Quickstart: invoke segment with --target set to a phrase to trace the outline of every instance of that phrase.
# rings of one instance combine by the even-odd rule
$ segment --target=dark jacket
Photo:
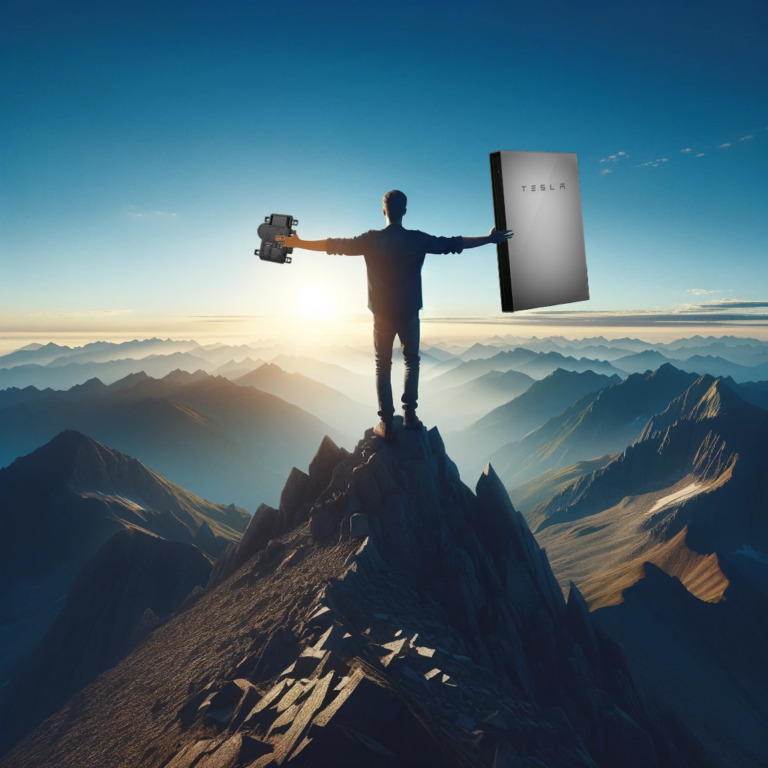
[[[438,237],[416,230],[408,230],[398,223],[392,223],[382,230],[371,230],[353,238],[328,238],[326,248],[326,253],[351,256],[360,255],[365,257],[368,279],[368,307],[375,315],[391,319],[400,319],[416,313],[423,307],[421,279],[421,270],[427,253],[438,254],[461,253],[463,249],[462,237]]]

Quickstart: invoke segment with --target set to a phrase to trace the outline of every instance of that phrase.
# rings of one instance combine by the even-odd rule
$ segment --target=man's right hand
[[[279,246],[282,246],[292,248],[300,248],[302,242],[298,235],[291,235],[293,236],[276,235],[275,240]]]
[[[494,227],[489,234],[489,242],[493,244],[498,244],[506,241],[512,238],[514,234],[512,230],[498,230]]]

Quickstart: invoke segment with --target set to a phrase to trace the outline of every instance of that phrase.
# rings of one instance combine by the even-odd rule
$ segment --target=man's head
[[[398,190],[391,190],[383,196],[383,214],[388,217],[390,222],[400,222],[403,216],[406,212],[407,198],[405,194]]]

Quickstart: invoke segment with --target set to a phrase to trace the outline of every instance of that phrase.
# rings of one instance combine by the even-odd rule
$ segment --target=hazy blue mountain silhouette
[[[338,442],[344,443],[343,435],[305,411],[273,395],[248,387],[241,387],[224,378],[178,372],[162,380],[134,375],[131,386],[88,386],[89,396],[53,395],[36,403],[31,400],[0,410],[0,465],[9,463],[66,429],[77,429],[142,460],[172,480],[206,498],[227,500],[252,510],[261,500],[276,502],[284,475],[296,463],[304,463],[312,457],[307,443],[328,433]]]
[[[523,394],[496,408],[469,427],[459,432],[447,435],[446,440],[461,469],[474,473],[496,450],[534,430],[584,396],[621,381],[618,376],[609,377],[589,371],[577,372],[558,369],[548,376],[534,383]]]

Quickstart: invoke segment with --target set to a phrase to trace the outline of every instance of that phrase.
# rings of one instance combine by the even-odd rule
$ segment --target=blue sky
[[[768,48],[763,41],[768,15],[766,3],[471,3],[308,4],[123,2],[63,3],[4,0],[0,13],[0,332],[182,329],[208,322],[246,327],[255,315],[315,318],[366,313],[364,261],[298,251],[291,267],[262,263],[252,256],[258,223],[272,211],[299,217],[301,237],[351,236],[384,223],[379,204],[386,189],[400,188],[410,197],[405,226],[445,235],[484,235],[494,223],[487,154],[500,148],[578,152],[591,301],[569,309],[582,311],[673,310],[702,301],[764,302],[768,297]],[[495,247],[489,246],[460,255],[428,257],[424,272],[425,317],[500,316]]]

